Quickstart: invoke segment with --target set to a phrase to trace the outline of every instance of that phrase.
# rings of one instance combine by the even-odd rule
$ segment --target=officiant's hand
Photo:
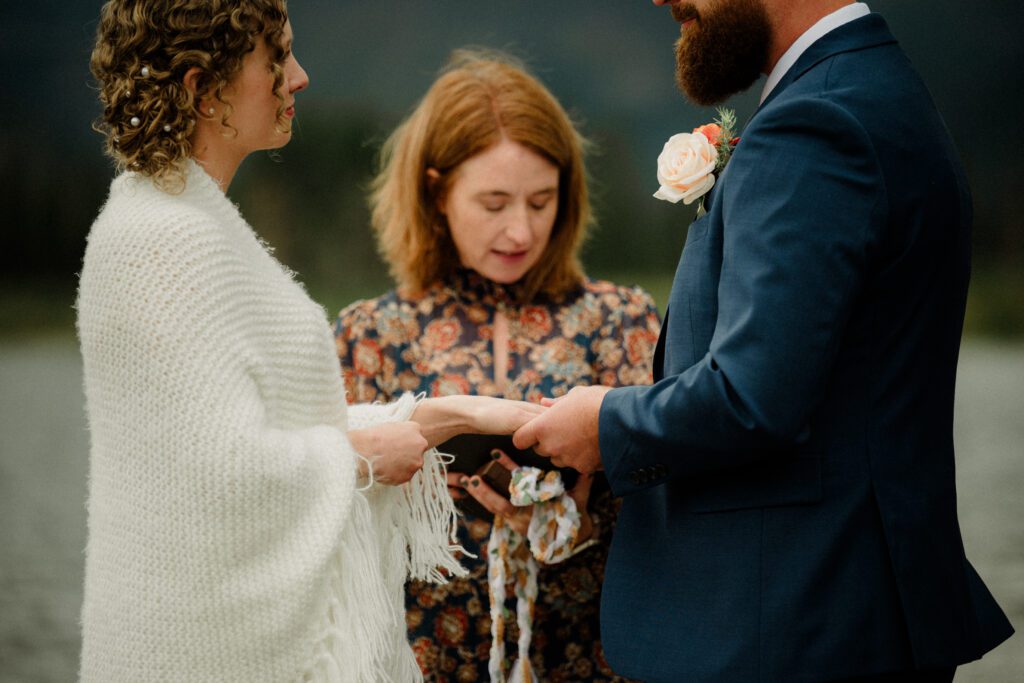
[[[451,472],[449,476],[449,489],[454,481],[462,492],[462,496],[468,495],[475,499],[486,509],[493,514],[504,518],[508,526],[518,533],[525,536],[528,530],[533,511],[533,506],[514,506],[510,501],[506,490],[503,495],[490,486],[486,480],[478,474],[468,475],[463,473]],[[499,450],[494,450],[494,458],[497,465],[511,472],[519,467],[508,455]]]
[[[571,467],[582,473],[592,473],[602,468],[599,443],[598,422],[600,407],[605,395],[612,388],[605,386],[575,387],[566,395],[552,402],[545,412],[529,422],[515,432],[512,440],[518,449],[532,448],[540,455],[551,458],[555,465],[561,467]]]
[[[352,430],[348,432],[349,439],[356,451],[371,463],[375,482],[393,486],[402,484],[410,480],[423,466],[423,454],[428,448],[428,444],[421,431],[420,425],[411,421],[380,424],[360,430]],[[367,476],[366,463],[359,461],[359,474],[362,479]]]
[[[457,395],[425,399],[418,404],[411,419],[420,424],[430,448],[462,433],[489,434],[511,434],[525,423],[545,411],[543,406],[531,403],[481,396]]]
[[[509,499],[493,489],[486,481],[478,475],[468,476],[464,473],[448,472],[449,489],[457,501],[470,495],[493,514],[502,516],[510,527],[518,533],[525,536],[528,531],[533,512],[534,506],[513,506]],[[594,478],[592,474],[581,474],[572,488],[567,491],[575,504],[581,520],[581,524],[576,540],[577,546],[593,537],[594,525],[589,510],[589,499]],[[518,466],[512,459],[499,450],[495,450],[497,464],[512,473]]]

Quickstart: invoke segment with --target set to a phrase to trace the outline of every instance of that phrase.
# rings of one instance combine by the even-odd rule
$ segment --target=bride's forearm
[[[494,434],[511,434],[546,409],[542,406],[519,401],[501,399],[493,397],[459,395],[425,399],[418,404],[410,420],[419,424],[422,435],[432,447],[462,433]]]
[[[471,396],[447,396],[423,399],[417,406],[410,419],[420,425],[422,434],[431,448],[457,435],[478,430],[477,421],[479,410]]]

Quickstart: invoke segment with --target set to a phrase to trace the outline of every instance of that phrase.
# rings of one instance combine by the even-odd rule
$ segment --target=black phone
[[[514,446],[511,435],[461,434],[437,446],[438,451],[452,455],[455,459],[448,467],[448,471],[464,473],[468,477],[479,476],[503,496],[509,497],[508,486],[511,480],[511,473],[499,463],[494,460],[491,454],[493,450],[500,450],[518,465],[536,467],[545,471],[556,470],[560,472],[566,489],[570,489],[578,479],[578,472],[571,468],[559,468],[553,465],[549,459],[539,455],[531,449],[519,449]],[[477,517],[489,517],[493,515],[467,493],[467,497],[458,502],[458,507],[467,513]]]
[[[476,473],[488,486],[507,499],[510,498],[511,471],[496,460],[492,460]]]

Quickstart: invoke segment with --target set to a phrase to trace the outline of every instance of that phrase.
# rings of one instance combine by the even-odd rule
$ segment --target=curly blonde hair
[[[270,49],[275,91],[283,104],[278,112],[279,124],[287,127],[281,90],[284,82],[283,63],[286,55],[282,37],[287,19],[286,0],[109,0],[103,7],[89,67],[98,84],[103,113],[93,127],[106,137],[105,149],[120,171],[127,169],[153,178],[161,188],[172,192],[184,189],[184,161],[192,155],[192,138],[199,115],[199,100],[210,95],[222,103],[220,122],[227,132],[238,134],[227,122],[232,109],[223,98],[224,90],[241,69],[245,56],[254,50],[261,37]],[[184,74],[195,66],[200,70],[195,94],[184,86]]]
[[[539,260],[524,277],[519,295],[527,301],[540,291],[558,295],[579,285],[584,274],[577,255],[592,220],[583,157],[586,143],[557,99],[514,58],[499,52],[480,49],[457,50],[411,115],[393,132],[381,150],[379,171],[373,182],[370,206],[379,248],[400,287],[419,293],[435,282],[452,276],[460,261],[445,218],[437,203],[447,194],[458,165],[505,139],[523,144],[559,168],[559,208],[547,247]],[[436,181],[428,182],[427,169],[434,169],[440,174]]]

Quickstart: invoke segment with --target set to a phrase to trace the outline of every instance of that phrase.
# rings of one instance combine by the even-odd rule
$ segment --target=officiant
[[[388,401],[406,391],[435,395],[474,394],[540,401],[541,397],[562,395],[576,385],[651,383],[650,357],[661,323],[647,292],[587,278],[577,255],[591,220],[583,157],[585,143],[560,104],[542,84],[506,55],[458,50],[413,112],[385,142],[371,199],[373,229],[398,287],[377,298],[354,303],[341,312],[335,334],[350,402]],[[603,658],[599,637],[600,584],[617,507],[602,476],[579,478],[575,483],[533,478],[525,467],[513,476],[513,501],[475,472],[449,472],[449,489],[456,499],[481,504],[459,518],[460,543],[477,558],[463,558],[471,576],[441,587],[413,581],[407,591],[409,637],[427,679],[442,674],[461,680],[483,680],[500,675],[506,644],[516,663],[541,680],[618,681]],[[514,583],[519,616],[503,629],[505,582]],[[514,469],[508,454],[496,450],[494,467]],[[492,556],[490,593],[498,595],[490,608],[487,556]],[[538,537],[544,529],[558,529],[550,538]]]

